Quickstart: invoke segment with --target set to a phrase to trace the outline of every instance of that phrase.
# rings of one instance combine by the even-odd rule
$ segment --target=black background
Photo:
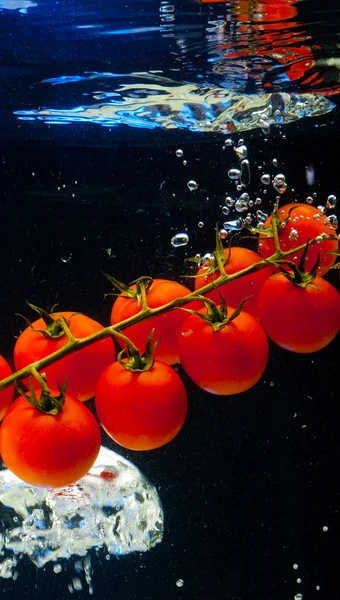
[[[165,512],[164,541],[150,552],[106,559],[103,554],[92,558],[95,598],[120,600],[187,599],[212,600],[291,599],[300,592],[304,598],[328,600],[340,597],[338,566],[339,520],[339,434],[338,337],[329,347],[313,355],[296,355],[271,346],[269,365],[261,382],[247,393],[232,397],[216,397],[198,390],[183,374],[189,397],[189,413],[183,430],[171,444],[154,452],[135,453],[116,447],[103,433],[103,442],[136,464],[157,487]],[[237,163],[232,149],[222,150],[224,136],[150,136],[147,143],[138,145],[126,127],[125,144],[95,143],[88,145],[44,144],[6,145],[1,148],[1,287],[0,352],[10,360],[13,345],[24,324],[15,313],[30,315],[26,300],[47,308],[58,301],[60,310],[79,310],[108,325],[112,299],[103,297],[111,289],[100,271],[106,271],[127,283],[142,274],[177,278],[190,272],[183,258],[213,249],[214,225],[220,218],[225,193],[232,190],[225,171]],[[259,165],[264,165],[264,172],[284,172],[289,185],[284,200],[303,199],[312,191],[318,192],[315,204],[324,204],[329,193],[338,193],[336,110],[331,117],[316,120],[321,127],[301,124],[294,127],[273,131],[267,142],[259,132],[242,135],[248,147],[252,168],[251,194],[261,194]],[[71,560],[68,572],[55,576],[50,565],[39,570],[23,559],[19,564],[17,581],[1,580],[2,597],[69,598],[68,584],[74,574]],[[190,239],[188,247],[173,249],[169,238],[187,226]],[[305,165],[313,162],[317,180],[311,191],[305,181]],[[185,183],[193,177],[199,184],[198,192],[190,193]],[[264,206],[269,208],[275,196],[271,189]],[[174,153],[181,146],[187,166]],[[338,272],[329,278],[339,286]],[[87,585],[77,596],[88,597]],[[274,157],[280,162],[276,170],[271,163]],[[181,578],[185,584],[179,589],[175,582]],[[203,230],[197,227],[198,220],[205,223]]]

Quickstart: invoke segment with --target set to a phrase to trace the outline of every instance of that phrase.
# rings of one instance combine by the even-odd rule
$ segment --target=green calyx
[[[148,276],[143,276],[132,282],[128,285],[124,284],[110,275],[103,272],[104,275],[119,293],[113,295],[120,295],[122,292],[127,299],[136,298],[139,302],[143,295],[143,294],[147,292],[151,286],[153,282],[152,278]],[[135,288],[130,287],[135,285]]]
[[[40,318],[42,318],[46,325],[46,329],[41,329],[33,327],[32,323],[23,315],[19,315],[25,320],[27,324],[30,328],[44,337],[49,339],[59,338],[66,334],[66,329],[68,329],[69,323],[70,320],[64,319],[66,318],[57,314],[59,313],[53,313],[54,305],[52,308],[50,313],[41,308],[34,305],[28,302],[28,306],[38,314]]]
[[[159,340],[153,343],[152,339],[154,332],[153,328],[147,340],[144,352],[140,353],[136,346],[125,336],[120,332],[116,331],[115,334],[126,342],[126,347],[117,355],[117,360],[124,369],[134,372],[141,372],[150,370],[154,363],[155,358],[154,357],[155,350],[159,342]]]
[[[318,268],[320,263],[320,252],[316,262],[310,272],[306,272],[305,266],[307,253],[309,248],[310,243],[308,241],[305,246],[303,251],[298,266],[293,261],[285,260],[267,261],[270,263],[279,268],[281,272],[289,281],[298,286],[305,289],[308,285],[312,285],[312,283],[317,275]],[[284,263],[293,270],[290,272],[283,268]]]
[[[30,390],[29,395],[21,390],[18,390],[23,397],[38,411],[52,416],[58,415],[61,411],[65,401],[65,395],[67,383],[65,382],[62,386],[58,386],[60,394],[57,396],[52,395],[46,383],[46,378],[44,374],[40,375],[38,373],[33,375],[39,382],[41,389],[41,394],[39,399],[37,398],[36,393],[33,387],[32,376],[30,379]]]
[[[197,299],[203,301],[208,312],[205,314],[189,309],[183,308],[181,309],[196,315],[213,327],[214,331],[219,331],[238,317],[242,310],[244,304],[249,297],[243,299],[235,310],[234,310],[229,317],[224,297],[220,293],[221,305],[217,306],[215,302],[210,299],[203,296],[197,296]]]

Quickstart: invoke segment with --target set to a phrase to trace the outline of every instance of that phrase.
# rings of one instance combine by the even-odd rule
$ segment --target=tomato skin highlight
[[[235,280],[218,288],[225,300],[227,305],[232,306],[238,306],[243,299],[248,298],[244,305],[243,309],[254,317],[258,318],[257,301],[257,297],[262,284],[268,279],[271,274],[271,269],[265,266],[263,269]],[[226,274],[232,274],[244,269],[257,263],[261,262],[262,258],[259,254],[249,249],[241,247],[224,248],[224,256],[228,259],[224,267]],[[219,277],[219,270],[207,275],[205,267],[199,267],[195,280],[195,291],[213,281]],[[205,294],[205,296],[213,300],[216,304],[220,304],[221,300],[218,291],[214,290]]]
[[[267,337],[262,327],[256,319],[243,310],[238,316],[219,331],[215,331],[211,325],[205,322],[197,315],[191,315],[184,324],[181,330],[179,338],[179,351],[181,364],[184,370],[199,387],[210,393],[218,395],[230,395],[242,393],[255,385],[261,377],[266,367],[268,360],[268,342]],[[232,314],[234,308],[228,307],[228,315]],[[198,312],[206,313],[205,309]]]
[[[14,396],[15,389],[13,385],[6,388],[0,392],[0,422],[1,422],[9,408],[13,400]],[[13,374],[11,368],[3,356],[0,355],[0,380],[4,379]]]
[[[82,401],[86,401],[94,396],[96,384],[101,373],[115,358],[115,350],[112,338],[107,338],[59,360],[50,366],[44,369],[47,377],[47,384],[52,388],[57,389],[58,384],[62,385],[67,380],[67,392]],[[27,327],[18,338],[14,350],[14,361],[16,369],[20,370],[30,364],[47,356],[64,346],[67,342],[67,335],[57,338],[47,339],[29,327]],[[85,315],[73,313],[69,311],[54,313],[55,318],[59,315],[69,319],[69,328],[74,337],[83,338],[102,329],[103,325]],[[42,318],[32,323],[34,328],[46,330],[46,325]],[[39,390],[39,383],[32,378],[33,387]],[[29,379],[24,379],[23,383],[28,387]]]
[[[22,396],[16,399],[8,411],[0,428],[0,453],[7,468],[24,481],[32,485],[43,487],[61,487],[74,483],[84,476],[94,464],[100,448],[101,439],[99,426],[95,418],[85,405],[75,398],[66,394],[65,401],[61,411],[58,415],[45,414],[36,409]]]
[[[176,364],[179,360],[177,345],[178,334],[183,323],[188,313],[179,309],[175,309],[167,313],[154,317],[148,320],[129,327],[124,330],[124,334],[135,344],[140,351],[143,351],[150,332],[154,328],[155,330],[153,338],[154,340],[160,339],[155,352],[155,358],[164,362],[170,365]],[[177,298],[185,296],[190,293],[190,290],[184,286],[176,282],[162,279],[154,279],[146,295],[149,308],[157,308]],[[123,291],[117,298],[113,305],[111,313],[111,325],[115,324],[137,314],[141,311],[141,306],[136,298],[126,298],[126,294]],[[195,309],[199,307],[199,302],[191,302],[186,305],[186,308]],[[126,345],[118,339],[118,343],[123,346]],[[136,285],[132,285],[130,289],[135,289]]]
[[[165,363],[156,360],[150,370],[133,372],[126,369],[117,362],[109,366],[102,374],[98,382],[95,397],[95,406],[98,418],[108,435],[117,443],[126,448],[139,451],[155,449],[168,443],[178,434],[184,423],[187,412],[187,395],[183,382],[175,371]]]
[[[335,235],[335,230],[324,225],[326,217],[315,207],[307,204],[299,203],[292,203],[279,207],[278,213],[281,220],[287,219],[291,208],[290,218],[285,227],[279,230],[279,238],[280,246],[282,251],[288,251],[315,238],[324,233],[328,235]],[[311,271],[317,260],[320,251],[320,264],[318,270],[318,275],[323,275],[328,272],[336,260],[336,256],[331,254],[327,254],[329,251],[338,250],[339,244],[335,238],[334,240],[324,240],[320,244],[316,243],[310,246],[307,253],[305,266],[307,272]],[[275,253],[275,250],[273,238],[269,238],[260,233],[258,246],[260,254],[263,258],[267,258]],[[298,265],[303,251],[301,250],[286,257]],[[271,223],[272,215],[265,222],[264,227],[268,227]],[[292,230],[296,230],[298,234],[297,239],[292,239]]]
[[[340,296],[337,290],[328,282],[318,275],[311,284],[302,288],[289,281],[281,272],[272,276],[264,285],[259,295],[258,301],[260,321],[269,338],[279,346],[290,351],[300,353],[310,353],[321,349],[328,345],[336,336],[340,327]]]

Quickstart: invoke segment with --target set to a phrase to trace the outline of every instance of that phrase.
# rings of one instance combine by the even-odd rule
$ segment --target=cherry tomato
[[[258,271],[235,280],[218,288],[228,305],[233,306],[238,306],[243,299],[249,297],[244,305],[244,310],[257,318],[258,317],[257,304],[257,297],[262,284],[268,279],[271,274],[271,270],[268,266]],[[252,250],[241,247],[233,247],[229,249],[224,249],[224,256],[228,259],[224,267],[225,273],[232,274],[262,261],[262,257]],[[206,274],[207,268],[200,267],[195,278],[195,290],[199,290],[200,288],[217,279],[219,275],[218,269],[214,273]],[[204,295],[211,299],[217,304],[221,302],[219,293],[214,290]]]
[[[160,361],[155,360],[153,365],[149,370],[141,371],[128,371],[118,361],[106,368],[99,379],[95,396],[95,406],[98,418],[104,429],[113,440],[124,447],[133,450],[148,450],[160,447],[171,441],[180,431],[185,421],[187,410],[187,396],[185,388],[178,374],[168,365]]]
[[[261,377],[266,367],[268,359],[268,341],[264,330],[255,318],[245,311],[241,311],[239,315],[216,332],[210,323],[203,321],[200,316],[194,314],[188,317],[181,330],[178,343],[180,359],[183,368],[192,380],[201,388],[213,394],[228,395],[241,393],[255,385]],[[228,307],[228,315],[232,315],[233,308]],[[203,309],[198,312],[205,313],[207,309]]]
[[[114,344],[111,337],[97,342],[56,362],[52,365],[44,369],[47,377],[47,382],[50,387],[57,389],[58,384],[62,385],[66,379],[68,393],[75,396],[82,401],[88,400],[94,396],[95,388],[100,374],[115,358]],[[30,364],[47,356],[67,344],[67,338],[66,334],[56,338],[47,339],[38,332],[28,326],[18,338],[14,350],[14,360],[16,369],[20,370]],[[102,325],[87,316],[70,312],[59,312],[52,315],[55,319],[60,315],[69,320],[69,328],[74,337],[83,338],[102,329]],[[32,324],[34,328],[46,330],[46,325],[43,319],[39,319]],[[33,386],[38,388],[39,384],[33,379]],[[28,386],[28,380],[24,380],[24,384]]]
[[[328,345],[335,337],[340,327],[340,295],[332,285],[318,275],[311,284],[303,288],[291,282],[281,273],[276,273],[263,285],[258,298],[260,321],[268,336],[278,345],[287,350],[300,353],[307,353],[314,352]]]
[[[101,439],[99,426],[94,416],[80,401],[66,393],[65,401],[60,413],[56,415],[45,414],[32,406],[22,395],[16,399],[8,411],[0,428],[0,450],[2,458],[7,468],[24,481],[32,485],[44,487],[56,487],[65,486],[75,482],[85,475],[94,463],[99,452]]]
[[[4,390],[0,391],[0,421],[3,419],[7,411],[13,400],[14,394],[14,385],[4,389]],[[4,379],[8,377],[12,374],[12,370],[6,360],[0,355],[0,380]]]
[[[176,309],[165,314],[153,318],[133,326],[127,328],[124,333],[141,351],[144,350],[147,339],[152,329],[155,329],[153,340],[161,339],[155,351],[155,358],[171,365],[178,362],[177,340],[180,329],[187,316],[186,312],[179,309]],[[185,296],[190,293],[190,290],[184,286],[176,282],[162,279],[155,279],[147,291],[147,303],[150,308],[157,308],[177,298]],[[136,298],[127,298],[123,291],[118,297],[113,305],[111,316],[111,324],[115,324],[137,314],[141,309],[141,305]],[[186,305],[186,308],[196,309],[199,305],[196,301]],[[130,289],[136,289],[135,284]],[[125,344],[119,340],[118,341],[121,345]]]
[[[307,204],[297,203],[291,203],[279,208],[278,213],[281,221],[285,220],[288,216],[291,209],[289,220],[285,226],[279,228],[279,238],[280,246],[282,251],[288,251],[302,244],[304,244],[322,234],[326,234],[331,236],[336,234],[335,230],[325,225],[326,216],[321,213],[316,207]],[[326,254],[330,251],[338,249],[338,242],[335,238],[334,240],[325,240],[320,243],[316,243],[310,246],[307,253],[305,266],[307,271],[310,271],[316,262],[320,251],[320,262],[318,273],[322,276],[329,270],[336,260],[336,256],[332,254]],[[264,234],[260,234],[259,239],[259,251],[262,257],[267,258],[275,253],[273,238],[267,238]],[[287,258],[297,264],[300,262],[302,250],[291,254]],[[272,215],[266,221],[264,226],[267,227],[271,225]]]

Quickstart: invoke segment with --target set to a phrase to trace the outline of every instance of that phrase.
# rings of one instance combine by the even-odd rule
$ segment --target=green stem
[[[199,295],[203,295],[223,285],[267,267],[268,267],[268,261],[273,261],[284,258],[304,248],[306,244],[302,244],[295,248],[284,252],[279,249],[270,257],[233,274],[226,274],[223,269],[218,278],[200,289],[185,296],[171,301],[157,308],[151,308],[147,306],[145,289],[143,284],[141,287],[142,303],[142,308],[140,312],[133,316],[117,324],[104,328],[99,331],[84,338],[74,338],[71,333],[65,346],[64,346],[48,356],[27,366],[8,377],[0,381],[0,390],[4,389],[15,382],[24,379],[37,372],[43,370],[58,360],[67,356],[98,341],[111,337],[118,337],[122,339],[127,343],[127,338],[120,332],[128,327],[162,314],[174,309],[182,306],[197,299]],[[311,240],[309,245],[314,244],[317,240]]]

